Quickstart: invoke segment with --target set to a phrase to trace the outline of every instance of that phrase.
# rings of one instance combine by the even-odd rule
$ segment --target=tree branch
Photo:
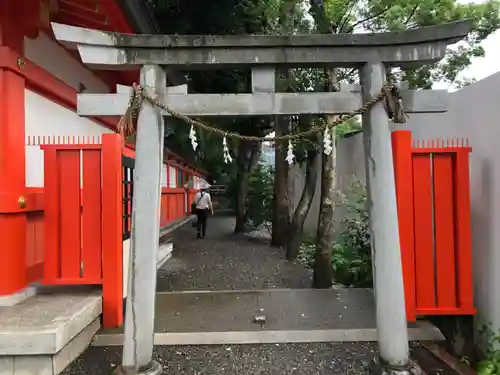
[[[340,27],[337,29],[337,33],[342,33],[344,28],[346,25],[349,19],[349,17],[354,7],[358,2],[358,0],[352,0],[347,6],[345,12],[340,19],[341,23]]]
[[[391,6],[387,6],[386,8],[375,14],[369,16],[362,20],[357,22],[353,25],[347,31],[347,33],[349,33],[353,32],[356,27],[365,23],[366,22],[370,21],[382,16],[383,15],[389,11],[392,7],[392,4]]]
[[[404,23],[405,26],[408,26],[408,24],[413,16],[414,16],[420,5],[420,3],[418,3],[412,10]]]

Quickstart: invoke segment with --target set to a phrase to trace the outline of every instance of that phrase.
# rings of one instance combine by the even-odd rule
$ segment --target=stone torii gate
[[[263,36],[202,36],[124,35],[55,24],[53,28],[57,40],[78,50],[83,62],[89,66],[102,69],[129,69],[142,66],[140,83],[168,107],[187,116],[237,116],[258,115],[347,114],[361,107],[362,102],[377,95],[385,83],[387,67],[414,68],[440,60],[444,56],[447,45],[457,42],[468,34],[471,25],[466,21],[394,33],[335,35]],[[381,371],[385,373],[404,374],[410,371],[410,365],[393,167],[390,122],[383,104],[379,102],[363,116],[363,123],[370,207],[378,337]],[[129,281],[130,296],[127,302],[124,351],[122,370],[159,374],[162,369],[152,360],[154,307],[156,275],[155,261],[158,245],[160,182],[164,129],[163,117],[169,114],[144,101],[139,117],[136,144],[136,160],[132,257]],[[359,67],[362,93],[275,93],[275,69],[286,67]],[[252,68],[252,94],[176,94],[166,92],[165,68],[191,69]],[[116,94],[81,94],[78,99],[78,114],[84,116],[110,116],[123,115],[129,106],[130,95],[124,92]],[[406,113],[443,112],[447,110],[447,93],[443,91],[406,91],[401,92]]]

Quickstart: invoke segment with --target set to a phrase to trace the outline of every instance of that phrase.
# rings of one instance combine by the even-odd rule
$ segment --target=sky
[[[461,73],[460,77],[474,78],[478,81],[500,71],[500,30],[497,30],[481,43],[485,51],[485,57],[479,58],[475,58],[470,66]],[[448,87],[448,84],[440,83],[436,83],[434,88],[449,88],[451,92],[455,89]],[[460,0],[460,3],[481,3],[485,0]]]

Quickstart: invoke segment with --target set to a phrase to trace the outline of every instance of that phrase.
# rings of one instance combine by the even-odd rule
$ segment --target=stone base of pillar
[[[123,368],[122,366],[118,366],[113,373],[113,375],[160,375],[163,373],[163,369],[161,365],[156,361],[153,360],[147,368],[144,368],[137,370]]]
[[[390,367],[384,365],[379,361],[381,360],[377,360],[371,363],[370,368],[369,374],[374,375],[425,375],[425,374],[418,364],[410,360],[408,365],[400,368]]]

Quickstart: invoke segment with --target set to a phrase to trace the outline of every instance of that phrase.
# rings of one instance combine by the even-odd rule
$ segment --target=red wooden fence
[[[184,188],[163,188],[161,196],[161,204],[160,225],[164,226],[171,222],[175,220],[180,219],[185,217],[187,212],[186,207],[186,193]]]
[[[469,155],[471,149],[464,140],[441,140],[412,144],[411,131],[394,131],[392,137],[397,199],[407,319],[413,322],[417,316],[430,315],[443,315],[474,314],[472,283],[472,261],[469,194]]]
[[[62,139],[51,137],[29,141],[28,145],[39,145],[44,152],[44,188],[30,189],[30,194],[39,201],[28,217],[27,246],[27,277],[30,282],[39,281],[51,285],[91,284],[102,285],[103,293],[103,325],[110,328],[119,327],[123,322],[123,271],[122,267],[123,255],[123,186],[122,155],[134,158],[134,152],[124,148],[121,137],[116,134],[104,134],[99,145],[97,139],[82,139],[78,137],[66,137]],[[183,188],[162,188],[161,226],[186,216],[186,205],[188,198]]]
[[[121,192],[122,182],[121,170],[122,138],[115,134],[102,135],[102,144],[73,144],[41,145],[44,152],[44,212],[44,283],[54,285],[83,284],[103,284],[103,295],[104,327],[114,327],[121,325],[123,318],[122,289],[122,196]]]

